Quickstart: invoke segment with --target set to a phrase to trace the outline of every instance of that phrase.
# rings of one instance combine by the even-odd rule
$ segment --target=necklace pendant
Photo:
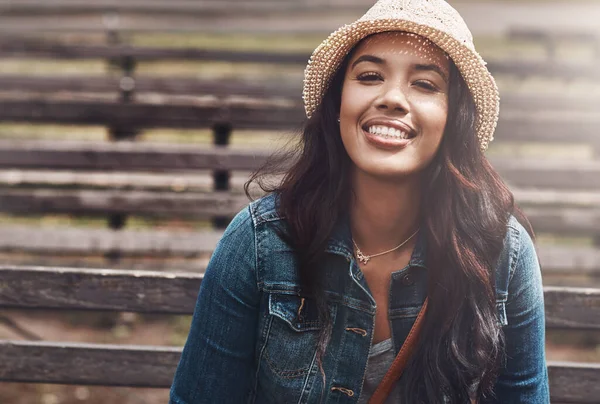
[[[364,265],[366,265],[369,261],[370,260],[370,256],[368,256],[364,255],[357,247],[357,251],[356,254],[359,261]]]

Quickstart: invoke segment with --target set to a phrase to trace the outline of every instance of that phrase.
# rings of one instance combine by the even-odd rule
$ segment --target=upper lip
[[[362,127],[365,131],[368,131],[368,128],[375,125],[391,127],[397,129],[406,133],[411,137],[415,137],[418,132],[409,125],[399,120],[392,120],[384,118],[372,118],[367,121]]]

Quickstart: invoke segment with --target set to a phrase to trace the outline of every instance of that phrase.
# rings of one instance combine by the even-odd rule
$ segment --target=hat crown
[[[461,42],[467,47],[474,50],[473,37],[465,22],[457,11],[449,4],[443,0],[379,0],[357,21],[398,20],[410,21],[420,25],[427,26],[446,33]]]

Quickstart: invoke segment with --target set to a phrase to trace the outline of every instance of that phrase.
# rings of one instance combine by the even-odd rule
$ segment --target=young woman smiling
[[[458,14],[443,0],[381,0],[358,21],[339,29],[315,50],[305,72],[304,100],[308,118],[294,162],[281,183],[236,216],[219,242],[204,276],[190,332],[171,390],[172,404],[219,403],[369,403],[397,354],[408,340],[414,341],[407,366],[395,384],[385,403],[549,403],[544,346],[544,305],[540,271],[528,221],[514,205],[513,196],[484,155],[498,120],[498,95],[495,83],[473,46],[471,35]],[[411,332],[418,318],[420,332],[415,340]],[[252,178],[260,182],[262,171]]]

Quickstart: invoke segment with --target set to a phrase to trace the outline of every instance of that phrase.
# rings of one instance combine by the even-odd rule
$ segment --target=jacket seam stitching
[[[270,330],[272,323],[272,317],[268,316],[269,319],[268,324],[266,327],[265,333],[264,335],[265,341],[262,346],[260,352],[257,362],[255,377],[254,384],[254,393],[255,391],[254,403],[256,400],[256,395],[258,383],[260,367],[261,367],[262,359],[263,355],[265,352],[266,346],[268,342],[268,339],[270,335]]]
[[[515,242],[517,244],[517,248],[515,250],[517,251],[516,256],[516,257],[513,262],[512,268],[509,268],[510,271],[508,285],[508,289],[509,289],[513,278],[520,260],[522,255],[521,231],[512,226],[510,227],[517,232],[517,236]],[[508,296],[508,290],[507,291],[507,298]]]

